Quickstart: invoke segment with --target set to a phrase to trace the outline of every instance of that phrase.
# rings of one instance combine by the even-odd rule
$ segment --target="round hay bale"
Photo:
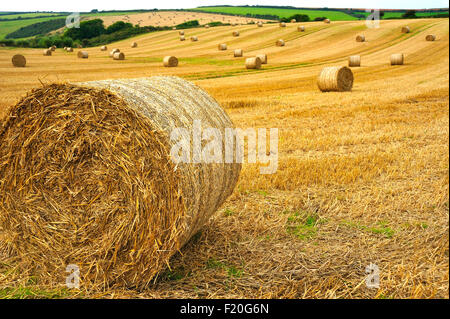
[[[323,23],[330,24],[331,20],[330,22],[330,19],[324,19],[323,21],[325,22]]]
[[[131,48],[135,48],[138,47],[138,46],[137,42],[132,42],[131,47]]]
[[[245,65],[247,69],[260,69],[262,64],[261,61],[259,57],[251,57],[246,59]]]
[[[56,46],[52,46],[49,48],[51,51],[55,51],[56,50]]]
[[[296,23],[297,22],[296,19],[291,19],[290,23],[291,22],[292,23]]]
[[[360,67],[361,65],[361,59],[360,55],[352,55],[354,56],[349,56],[348,62],[348,66],[351,67]]]
[[[118,287],[146,287],[155,276],[166,268],[170,258],[195,234],[199,231],[233,191],[241,169],[241,163],[206,163],[204,159],[198,163],[174,163],[172,149],[180,145],[179,140],[172,140],[171,135],[175,129],[185,129],[179,136],[188,139],[196,128],[194,120],[201,121],[202,128],[216,128],[222,133],[217,142],[224,148],[224,129],[234,127],[229,117],[216,101],[200,88],[182,79],[173,77],[154,77],[137,79],[111,80],[74,84],[51,84],[33,90],[10,110],[4,125],[0,126],[0,203],[0,228],[2,232],[1,251],[6,247],[19,258],[21,270],[33,272],[40,282],[58,285],[65,282],[67,265],[74,264],[80,267],[80,281],[85,290]],[[191,146],[194,159],[201,154],[194,145],[184,143],[185,148]]]
[[[243,50],[241,49],[235,49],[234,52],[234,57],[242,57],[243,55]]]
[[[102,51],[107,51],[107,46],[103,46],[99,49]]]
[[[281,47],[285,46],[285,44],[284,40],[280,39],[276,42],[276,46]]]
[[[435,41],[436,39],[436,35],[432,34],[426,36],[426,41]]]
[[[318,85],[319,89],[323,92],[336,91],[338,92],[349,91],[352,89],[354,79],[352,71],[347,67],[343,66],[343,67],[336,66],[338,67],[325,67],[320,73],[318,77]]]
[[[205,25],[205,28],[209,28],[210,27],[207,23],[207,25]]]
[[[26,65],[26,59],[23,55],[19,54],[17,54],[12,57],[12,63],[14,67],[25,67]]]
[[[298,26],[297,30],[300,32],[305,32],[305,26]]]
[[[356,40],[356,42],[365,42],[365,36],[363,35],[357,35]]]
[[[267,54],[259,54],[255,56],[257,57],[261,60],[261,64],[266,64],[268,63]]]
[[[183,31],[179,31],[179,35],[182,36],[186,35],[185,34],[185,32]]]
[[[284,22],[282,22],[278,25],[281,27],[286,27],[286,23]]]
[[[198,37],[197,36],[193,36],[190,38],[192,42],[194,42],[198,41]]]
[[[239,37],[240,33],[239,31],[233,31],[232,36],[237,37]]]
[[[67,49],[67,47],[64,47],[63,50],[66,51]]]
[[[262,22],[258,22],[257,25],[259,27],[263,27],[263,23]]]
[[[409,26],[404,26],[403,28],[402,26],[401,32],[404,33],[410,33],[411,31]]]
[[[43,51],[43,55],[46,56],[51,56],[52,54],[52,50],[48,49],[46,49]]]
[[[186,41],[185,36],[180,36],[180,41],[185,41],[185,39]]]
[[[111,50],[109,54],[110,57],[113,57],[115,53],[120,52],[120,49],[116,48],[115,48]]]
[[[124,60],[125,58],[125,54],[122,52],[115,52],[113,55],[113,59],[116,60]]]
[[[73,52],[73,48],[72,47],[68,47],[67,49],[66,47],[66,52]]]
[[[163,65],[166,67],[177,67],[178,65],[178,59],[174,56],[165,56],[163,59]]]
[[[403,65],[404,63],[404,55],[400,53],[401,54],[392,54],[390,57],[391,66],[392,65]]]
[[[78,51],[77,53],[77,57],[79,58],[86,59],[88,58],[88,52],[86,51]]]
[[[223,43],[218,45],[218,50],[222,51],[227,50],[227,44]]]

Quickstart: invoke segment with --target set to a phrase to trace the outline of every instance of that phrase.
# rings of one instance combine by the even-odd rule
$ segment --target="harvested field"
[[[42,83],[80,82],[165,75],[175,75],[193,82],[206,91],[225,109],[237,128],[279,128],[279,160],[277,173],[270,175],[261,175],[257,166],[245,162],[235,191],[213,217],[170,261],[170,266],[144,289],[125,288],[67,291],[63,282],[49,283],[36,281],[34,273],[17,271],[19,263],[6,248],[0,251],[0,290],[14,298],[16,289],[28,289],[38,296],[45,296],[50,290],[55,296],[161,298],[449,298],[449,101],[449,19],[417,19],[412,20],[383,20],[380,29],[366,29],[364,21],[303,23],[307,31],[299,33],[294,23],[280,29],[279,24],[228,26],[185,30],[187,39],[198,35],[200,42],[180,41],[178,31],[155,32],[107,45],[127,53],[126,60],[115,62],[99,47],[82,49],[90,54],[86,60],[58,49],[50,57],[44,56],[42,49],[0,48],[0,118],[32,88],[42,88]],[[325,66],[347,66],[349,56],[362,56],[362,67],[352,68],[354,79],[352,92],[321,92],[317,87],[317,76]],[[234,49],[243,49],[247,58],[265,52],[270,62],[259,70],[245,69],[244,58],[233,58]],[[369,289],[365,284],[365,269],[372,262],[380,268],[380,289]],[[403,66],[390,66],[390,55],[403,52],[407,60]],[[26,55],[27,68],[12,67],[11,59],[14,54]],[[177,68],[163,67],[163,56],[175,55],[181,63]],[[356,43],[355,35],[363,32],[369,42]],[[218,51],[217,44],[226,41],[229,51]],[[287,43],[283,49],[274,45],[280,37]],[[436,35],[437,41],[425,41],[427,34]],[[401,33],[401,27],[410,26],[411,33]],[[130,50],[131,41],[136,41],[140,46]],[[232,37],[233,30],[241,32],[239,37]]]

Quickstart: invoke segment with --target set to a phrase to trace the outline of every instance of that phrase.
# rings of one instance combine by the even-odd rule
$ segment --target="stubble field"
[[[18,273],[5,256],[0,261],[0,291],[3,297],[139,297],[186,298],[449,298],[449,244],[449,54],[448,19],[421,19],[416,20],[382,21],[379,29],[368,29],[363,22],[304,23],[307,32],[298,32],[296,23],[281,29],[277,24],[266,25],[262,28],[252,25],[192,29],[186,30],[187,41],[179,42],[178,31],[156,32],[109,45],[106,53],[94,48],[82,49],[89,52],[89,59],[77,59],[76,54],[57,49],[51,57],[43,56],[40,49],[0,49],[0,118],[6,114],[6,110],[30,89],[51,82],[77,82],[106,79],[174,75],[193,81],[212,95],[224,107],[236,126],[242,128],[279,128],[279,169],[274,175],[260,175],[258,166],[245,164],[234,193],[210,222],[172,260],[171,269],[161,274],[149,288],[144,290],[68,291],[64,287],[44,287],[26,274]],[[332,65],[346,65],[348,55],[361,54],[362,68],[353,68],[355,83],[351,93],[321,93],[317,88],[316,79],[322,67]],[[245,57],[266,52],[269,62],[260,70],[245,70]],[[380,289],[366,288],[366,266],[372,263],[380,268]],[[20,52],[27,57],[27,68],[12,68],[11,56]],[[162,57],[175,54],[180,60],[179,68],[163,68]],[[405,53],[405,66],[390,66],[389,58],[392,53]],[[126,54],[125,61],[112,61],[107,51],[116,47]],[[233,58],[233,49],[244,49],[243,58]],[[437,34],[437,42],[425,42],[426,34]],[[411,26],[411,33],[405,35],[399,31],[404,24]],[[364,33],[368,42],[356,43],[355,36]],[[228,51],[217,51],[218,43],[228,43]],[[280,38],[286,41],[286,47],[275,47],[275,41]],[[199,37],[199,42],[188,41],[193,34]],[[240,37],[232,37],[233,30],[240,30]],[[137,48],[130,48],[131,41],[139,43]]]

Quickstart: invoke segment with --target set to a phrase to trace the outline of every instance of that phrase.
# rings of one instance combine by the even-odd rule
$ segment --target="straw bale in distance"
[[[432,34],[426,36],[426,41],[435,41],[436,39],[436,35]]]
[[[52,46],[49,48],[51,51],[55,51],[56,50],[56,46]]]
[[[404,33],[410,33],[410,31],[411,31],[409,26],[404,26],[403,28],[402,26],[401,32]]]
[[[191,36],[191,38],[190,38],[192,42],[194,42],[198,41],[198,37],[196,36]]]
[[[146,287],[160,271],[167,267],[170,258],[206,223],[232,192],[237,182],[241,167],[240,163],[180,163],[176,166],[171,157],[171,151],[178,143],[169,138],[174,128],[184,128],[191,133],[194,120],[200,120],[203,127],[212,127],[221,130],[222,138],[219,142],[224,149],[224,129],[234,127],[229,117],[213,98],[192,83],[173,77],[147,78],[90,82],[77,85],[67,84],[51,84],[33,90],[10,110],[0,130],[0,203],[0,227],[2,231],[1,251],[7,245],[11,252],[20,259],[21,270],[32,272],[42,284],[60,285],[65,282],[67,264],[80,264],[80,280],[85,290],[118,287]],[[196,149],[189,144],[197,156]]]
[[[259,27],[263,27],[263,23],[262,22],[258,22],[257,25]]]
[[[356,40],[356,42],[365,42],[365,36],[363,35],[357,35]]]
[[[185,41],[186,40],[184,35],[182,36],[180,36],[180,41]]]
[[[218,45],[218,49],[222,51],[227,50],[227,44],[223,43]]]
[[[261,60],[261,64],[267,64],[268,62],[267,54],[259,54],[255,56],[257,57]]]
[[[281,27],[286,27],[286,23],[284,22],[282,22],[278,25]]]
[[[291,22],[292,23],[296,23],[297,21],[295,19],[291,19],[290,23]]]
[[[209,28],[210,27],[207,23],[207,25],[205,25],[205,28]]]
[[[138,46],[137,42],[132,42],[131,46],[132,48],[136,48]]]
[[[331,20],[330,22],[330,19],[324,19],[324,23],[329,24],[330,24]]]
[[[391,66],[392,65],[403,65],[404,63],[404,56],[401,52],[400,54],[392,54],[390,57]]]
[[[116,60],[124,60],[125,58],[125,54],[122,52],[115,52],[113,56],[113,59]]]
[[[107,50],[107,46],[103,45],[105,46],[103,46],[99,49],[102,51],[106,51]]]
[[[179,35],[181,36],[185,35],[185,32],[183,31],[179,31]]]
[[[298,26],[297,30],[300,32],[304,32],[305,30],[305,26]]]
[[[252,58],[247,58],[245,64],[247,69],[260,69],[262,64],[260,58],[258,57],[250,57]]]
[[[120,49],[116,48],[115,48],[111,50],[109,54],[110,57],[113,57],[115,53],[120,52]]]
[[[73,48],[71,47],[67,47],[66,50],[66,52],[73,52]]]
[[[25,67],[26,65],[26,59],[23,55],[19,54],[17,54],[12,57],[12,63],[14,67]]]
[[[352,71],[348,67],[342,66],[344,67],[335,66],[337,67],[325,67],[320,73],[318,77],[318,85],[319,89],[323,92],[336,91],[338,92],[349,91],[352,89],[354,79]]]
[[[78,51],[77,56],[79,58],[87,59],[88,57],[89,56],[87,51]]]
[[[177,67],[178,65],[178,59],[174,56],[165,56],[163,59],[163,65],[166,67]]]
[[[282,47],[283,46],[285,46],[285,44],[284,40],[280,39],[278,41],[277,39],[276,46]]]
[[[43,51],[43,55],[46,56],[51,56],[52,55],[52,51],[50,49],[46,49]]]
[[[238,37],[240,34],[240,32],[238,31],[233,31],[232,35],[235,37]]]
[[[361,59],[360,55],[352,55],[354,56],[349,56],[348,63],[349,67],[360,67],[361,63]]]
[[[235,49],[234,52],[234,57],[242,57],[243,55],[243,50],[241,49]]]

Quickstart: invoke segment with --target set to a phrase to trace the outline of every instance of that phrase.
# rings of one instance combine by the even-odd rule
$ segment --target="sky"
[[[30,0],[8,1],[2,0],[0,7],[0,11],[53,11],[76,12],[85,12],[93,9],[104,10],[151,9],[155,8],[162,9],[169,9],[194,8],[199,6],[216,5],[266,5],[308,7],[354,8],[387,9],[412,9],[435,8],[448,8],[449,4],[448,0],[333,0],[238,0],[192,0],[188,1],[174,0],[154,1],[132,0],[116,1],[118,0],[75,0],[71,1],[51,0]]]

